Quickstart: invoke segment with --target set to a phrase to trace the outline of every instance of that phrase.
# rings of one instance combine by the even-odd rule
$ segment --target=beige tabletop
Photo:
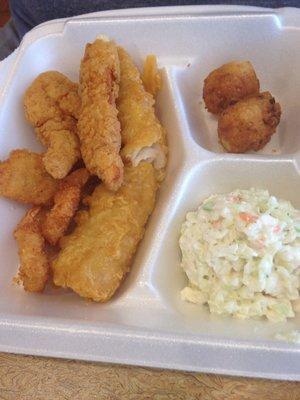
[[[0,353],[0,400],[68,400],[118,400],[122,399],[131,400],[135,399],[148,400],[268,400],[300,400],[300,383],[229,377],[196,373],[190,373],[106,364],[16,355]]]

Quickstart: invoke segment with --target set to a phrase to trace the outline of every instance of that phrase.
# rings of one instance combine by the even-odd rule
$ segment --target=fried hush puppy
[[[45,249],[45,240],[41,233],[41,221],[43,217],[43,212],[40,207],[34,207],[28,211],[18,225],[14,232],[14,236],[18,244],[20,263],[18,274],[14,279],[14,282],[23,286],[26,291],[33,292],[39,292],[43,291],[48,279],[50,266]]]
[[[57,243],[67,230],[72,219],[79,206],[82,190],[89,177],[89,173],[84,167],[75,171],[68,176],[59,184],[59,188],[54,197],[54,206],[46,213],[41,226],[42,233],[45,239],[52,245],[56,245]]]
[[[203,98],[208,111],[214,114],[219,114],[227,108],[227,107],[248,96],[259,94],[260,85],[252,64],[248,61],[234,61],[229,63],[225,64],[211,72],[204,81]]]
[[[80,157],[79,140],[77,136],[76,119],[78,115],[80,107],[80,99],[78,93],[78,85],[72,82],[64,75],[56,71],[49,71],[39,75],[26,91],[24,98],[24,103],[25,115],[29,123],[34,127],[38,138],[47,149],[43,157],[43,161],[46,169],[50,175],[57,179],[62,179],[68,174],[73,166]]]
[[[118,96],[117,104],[119,111],[119,119],[121,123],[122,145],[121,155],[125,163],[137,166],[142,160],[153,163],[154,167],[158,170],[163,169],[166,164],[166,156],[167,150],[165,132],[155,115],[153,96],[145,90],[139,71],[128,54],[123,48],[119,47],[118,52],[120,60],[121,76],[119,98]]]
[[[80,68],[80,83],[81,109],[78,122],[78,132],[80,139],[82,156],[85,164],[90,173],[98,176],[110,190],[117,190],[123,182],[123,163],[119,153],[121,144],[120,124],[117,117],[118,113],[115,102],[118,95],[120,75],[119,60],[116,46],[113,42],[102,39],[97,39],[91,44],[87,44]]]
[[[265,146],[269,141],[271,137],[280,121],[281,113],[280,105],[275,100],[269,92],[265,92],[258,95],[246,98],[229,107],[220,115],[218,123],[218,133],[219,139],[226,151],[234,153],[242,153],[251,150],[257,151]]]
[[[61,250],[52,265],[54,282],[57,286],[68,287],[83,297],[100,302],[108,301],[116,291],[129,269],[138,245],[144,234],[146,222],[154,207],[156,193],[158,186],[152,164],[143,162],[136,167],[129,166],[125,167],[124,182],[120,189],[115,192],[110,191],[102,184],[97,187],[88,200],[89,210],[79,212],[79,217],[75,219],[78,225],[72,233],[61,240]]]
[[[7,160],[0,162],[0,195],[22,203],[36,205],[42,205],[49,204],[58,188],[58,181],[51,177],[45,169],[42,159],[42,155],[23,149],[21,150],[15,150],[11,152]]]

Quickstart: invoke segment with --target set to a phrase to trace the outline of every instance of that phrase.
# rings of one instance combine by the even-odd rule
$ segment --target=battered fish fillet
[[[264,147],[276,130],[276,128],[280,121],[281,113],[280,105],[275,100],[269,92],[264,93],[244,99],[229,107],[221,114],[218,123],[218,131],[219,139],[224,148],[229,152],[236,153],[243,153],[249,150],[258,150]]]
[[[46,214],[41,226],[43,237],[52,245],[56,245],[59,240],[65,233],[68,228],[73,216],[77,210],[80,202],[82,189],[89,177],[88,171],[84,168],[82,168],[73,172],[61,182],[58,190],[54,197],[54,206]]]
[[[77,220],[78,225],[72,233],[61,241],[62,249],[57,258],[52,265],[54,276],[54,282],[57,286],[68,287],[77,292],[80,296],[102,302],[108,301],[114,294],[129,269],[138,244],[144,235],[145,225],[155,203],[155,197],[158,185],[155,176],[155,171],[151,163],[142,163],[135,167],[125,167],[124,182],[120,189],[114,193],[110,191],[103,185],[98,186],[90,197],[88,202],[90,207],[89,211],[84,211]]]
[[[159,170],[164,168],[166,164],[166,156],[167,150],[165,132],[155,115],[153,96],[144,89],[140,74],[137,68],[130,57],[124,49],[119,47],[118,51],[120,62],[121,76],[119,96],[117,100],[117,104],[119,112],[119,119],[121,123],[122,147],[121,153],[122,157],[125,162],[136,166],[143,160],[149,162],[153,162],[154,167]]]
[[[49,275],[50,267],[45,249],[45,241],[41,233],[40,227],[43,214],[40,207],[34,207],[28,211],[18,225],[14,232],[14,236],[17,242],[19,249],[20,265],[18,273],[14,280],[17,283],[22,285],[26,291],[33,292],[42,292],[45,286]]]
[[[36,78],[27,90],[25,94],[24,101],[25,114],[27,119],[35,128],[36,133],[40,141],[47,149],[43,159],[45,167],[49,174],[58,179],[62,179],[67,175],[76,162],[81,156],[76,124],[80,108],[80,98],[78,94],[78,85],[70,81],[67,77],[60,73],[55,71],[50,71],[41,74]]]
[[[91,44],[87,44],[80,68],[80,92],[82,105],[78,123],[78,132],[81,144],[81,151],[83,159],[88,170],[102,179],[107,188],[113,190],[117,190],[121,185],[123,181],[123,165],[122,160],[119,154],[121,144],[120,125],[117,116],[117,109],[115,103],[118,93],[118,89],[120,76],[118,55],[116,46],[113,42],[97,39]]]
[[[258,94],[260,85],[254,69],[252,65],[249,61],[234,61],[223,65],[210,73],[204,81],[203,96],[207,110],[212,113],[219,114],[229,106],[248,96]]]
[[[0,163],[0,195],[19,202],[37,205],[49,204],[58,188],[58,181],[51,177],[46,171],[42,161],[42,155],[23,149],[12,151],[8,159]]]

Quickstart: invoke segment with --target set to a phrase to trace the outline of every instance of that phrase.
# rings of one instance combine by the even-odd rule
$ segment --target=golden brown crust
[[[117,116],[117,109],[115,103],[116,98],[118,94],[118,88],[120,76],[119,65],[119,61],[116,47],[114,43],[98,39],[96,41],[86,46],[84,57],[81,63],[80,72],[80,91],[82,106],[78,122],[78,132],[81,143],[81,152],[86,166],[90,173],[97,175],[105,184],[110,190],[117,190],[123,182],[123,164],[119,153],[121,144],[120,125]]]
[[[63,188],[57,192],[54,198],[54,205],[50,211],[46,215],[42,225],[42,233],[44,237],[51,245],[55,245],[64,234],[68,227],[70,223],[72,218],[76,211],[78,207],[80,199],[80,188],[73,186]]]
[[[252,64],[248,61],[234,61],[223,65],[210,73],[204,81],[203,98],[208,111],[214,114],[219,114],[229,106],[246,97],[251,95],[255,95],[259,93],[259,81],[253,68]]]
[[[60,182],[58,190],[54,197],[54,206],[46,214],[41,226],[43,237],[52,245],[56,245],[57,243],[66,232],[74,215],[78,208],[81,196],[81,191],[89,177],[89,173],[84,167],[73,172]]]
[[[46,171],[42,161],[42,155],[23,149],[21,150],[15,150],[11,152],[8,159],[0,163],[0,195],[24,203],[39,205],[50,203],[58,187],[58,181],[51,177]]]
[[[151,94],[154,98],[161,89],[162,85],[162,79],[161,74],[157,67],[157,63],[156,56],[154,55],[148,55],[145,60],[144,63],[143,67],[142,80],[144,86],[147,92]]]
[[[45,248],[45,241],[41,233],[40,225],[43,217],[43,213],[40,207],[34,207],[27,212],[14,231],[14,236],[17,242],[19,249],[20,265],[18,273],[14,281],[17,283],[21,283],[26,291],[33,292],[39,292],[43,291],[49,276],[49,263]]]
[[[38,137],[47,150],[43,158],[44,165],[49,174],[58,179],[64,178],[68,174],[72,167],[80,157],[79,142],[77,135],[76,120],[80,107],[80,99],[78,93],[78,85],[72,82],[62,74],[56,71],[49,71],[39,75],[33,82],[27,90],[24,97],[24,106],[26,118],[35,128]]]
[[[89,171],[85,168],[79,168],[71,173],[60,182],[60,188],[68,187],[72,186],[79,187],[81,190],[87,182],[90,176]]]
[[[144,149],[151,149],[154,145],[159,154],[150,156],[155,160],[158,155],[161,159],[159,169],[164,168],[166,163],[166,157],[167,151],[165,131],[156,117],[154,107],[154,100],[152,95],[146,91],[143,85],[139,71],[128,54],[123,48],[119,47],[118,52],[120,60],[121,74],[120,90],[117,102],[122,130],[121,133],[123,146],[121,152],[122,157],[125,163],[129,164],[136,165],[140,162],[139,157],[140,152]],[[149,161],[145,155],[145,160]]]
[[[80,211],[76,221],[78,225],[70,235],[63,238],[61,242],[62,249],[57,258],[53,263],[54,281],[56,285],[71,288],[81,296],[102,302],[107,301],[112,297],[129,269],[138,244],[143,236],[146,222],[154,207],[156,191],[158,186],[154,169],[150,163],[141,163],[138,167],[125,167],[124,183],[118,191],[114,193],[106,189],[104,185],[98,186],[88,200],[89,211]]]
[[[220,142],[228,152],[237,153],[242,153],[251,150],[258,150],[264,147],[271,137],[280,121],[281,114],[281,110],[280,106],[268,91],[255,96],[253,96],[240,101],[232,106],[228,107],[220,116],[218,124],[218,133]]]

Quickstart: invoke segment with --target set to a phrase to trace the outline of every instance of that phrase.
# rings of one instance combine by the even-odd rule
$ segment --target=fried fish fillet
[[[118,91],[120,75],[117,48],[113,42],[101,39],[97,39],[91,44],[87,44],[80,68],[80,82],[81,110],[78,122],[78,132],[81,144],[81,151],[83,159],[88,170],[99,177],[110,190],[117,190],[123,182],[123,165],[122,160],[119,154],[121,144],[120,125],[117,116],[117,110],[115,102],[118,95]]]
[[[39,75],[26,91],[24,98],[24,105],[26,118],[35,128],[36,133],[40,141],[47,149],[43,159],[45,167],[49,174],[58,179],[64,178],[69,172],[80,156],[79,140],[77,134],[77,129],[76,125],[80,106],[80,98],[78,94],[78,85],[72,82],[64,75],[56,71],[49,71]]]
[[[75,171],[68,176],[60,183],[59,188],[54,197],[54,206],[46,214],[41,226],[43,237],[52,245],[56,245],[59,240],[65,233],[74,215],[78,208],[80,201],[82,189],[89,177],[89,172],[84,168]]]
[[[15,150],[11,152],[9,157],[7,160],[0,162],[0,195],[23,203],[27,203],[35,205],[40,205],[47,204],[50,202],[58,188],[58,181],[51,177],[46,171],[42,161],[42,155],[23,149],[21,150]]]
[[[88,202],[90,211],[84,211],[77,220],[78,225],[70,235],[63,238],[61,242],[62,249],[57,258],[52,265],[54,276],[54,282],[57,286],[68,287],[77,292],[80,296],[102,302],[108,301],[114,294],[129,269],[138,244],[143,237],[146,222],[154,207],[156,192],[158,186],[152,164],[146,163],[141,163],[136,167],[125,167],[124,182],[120,189],[116,192],[111,192],[103,185],[99,185],[90,197]]]
[[[118,51],[120,61],[121,77],[119,95],[117,100],[117,104],[119,111],[119,119],[121,123],[121,131],[123,147],[121,151],[122,158],[125,162],[136,166],[143,160],[153,163],[154,167],[159,170],[165,168],[167,150],[165,133],[163,128],[155,115],[153,96],[145,90],[138,70],[130,57],[124,49],[119,46]]]
[[[19,249],[20,265],[18,273],[14,280],[17,283],[22,285],[26,291],[33,292],[42,292],[48,279],[50,266],[45,249],[45,241],[41,233],[40,225],[43,214],[40,207],[34,207],[28,211],[18,225],[14,232],[14,236],[17,242]]]

